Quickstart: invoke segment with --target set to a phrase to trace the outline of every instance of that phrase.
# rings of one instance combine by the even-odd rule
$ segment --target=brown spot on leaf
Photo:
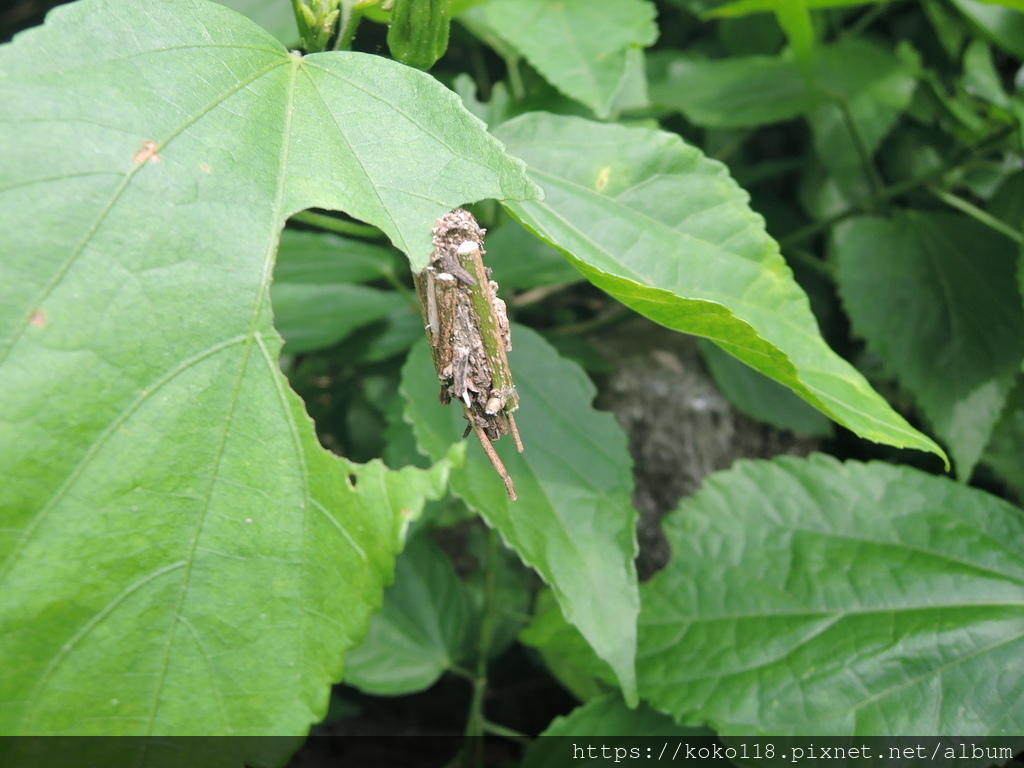
[[[595,186],[596,190],[600,192],[606,188],[611,174],[611,166],[605,166],[600,171]]]
[[[35,308],[32,313],[30,319],[30,323],[34,326],[42,328],[47,326],[47,319],[45,314],[40,308]]]
[[[149,161],[156,163],[161,159],[157,153],[157,145],[155,141],[148,140],[143,142],[141,148],[135,153],[134,158],[135,164],[140,164]]]
[[[209,165],[202,163],[200,166],[201,170],[206,173],[210,173],[211,170]]]

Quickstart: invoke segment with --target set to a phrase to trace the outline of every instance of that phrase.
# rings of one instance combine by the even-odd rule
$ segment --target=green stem
[[[979,222],[1008,237],[1019,245],[1024,241],[1024,237],[1021,232],[964,199],[950,192],[934,188],[929,188],[930,192],[948,205],[966,214]]]
[[[722,162],[727,163],[731,156],[740,149],[744,144],[753,134],[754,130],[738,131],[736,136],[715,151],[713,157]]]
[[[484,583],[484,595],[481,624],[477,650],[476,671],[470,708],[466,729],[466,737],[474,739],[478,751],[476,765],[482,765],[482,737],[485,731],[485,720],[483,712],[483,706],[487,685],[487,662],[493,638],[494,623],[496,607],[495,600],[495,587],[498,553],[498,537],[494,528],[488,528]]]
[[[546,301],[553,295],[572,287],[578,284],[578,281],[573,281],[539,286],[535,288],[529,289],[506,299],[507,305],[511,308],[520,308],[534,303]]]
[[[830,280],[834,280],[834,270],[830,264],[817,258],[803,249],[798,249],[794,248],[786,251],[786,256],[787,260],[801,265],[825,277]]]
[[[477,98],[483,101],[490,101],[492,94],[492,86],[486,62],[483,55],[480,45],[474,44],[470,50],[470,58],[474,71],[474,79],[477,85]]]
[[[400,293],[407,302],[411,309],[417,310],[421,307],[415,290],[412,290],[401,281],[391,270],[384,274],[384,278],[388,283],[396,292]]]
[[[594,317],[587,320],[567,324],[551,329],[550,334],[561,336],[568,336],[585,335],[610,326],[616,325],[629,317],[633,316],[632,309],[620,303],[616,302]]]
[[[363,12],[362,8],[358,8],[343,0],[342,7],[342,13],[340,23],[340,30],[334,46],[334,50],[350,50],[356,32],[363,17]]]
[[[457,664],[449,664],[447,667],[447,671],[471,681],[475,681],[476,677],[474,672]]]
[[[506,58],[506,63],[509,79],[509,85],[515,101],[521,101],[525,99],[526,92],[519,68],[520,57],[516,56],[510,56]]]
[[[303,0],[291,0],[293,10],[302,43],[308,53],[310,48],[313,43],[313,38],[312,31],[303,12],[304,5]]]
[[[890,3],[883,2],[873,6],[848,28],[839,33],[838,38],[859,38],[863,30],[865,29],[879,17],[884,14],[891,11]]]
[[[292,216],[293,220],[321,228],[339,234],[358,237],[366,239],[379,239],[384,235],[378,228],[368,225],[342,220],[332,216],[311,211],[303,211]]]
[[[527,745],[531,744],[533,740],[530,736],[489,721],[484,721],[483,726],[485,732],[504,737],[522,744]]]

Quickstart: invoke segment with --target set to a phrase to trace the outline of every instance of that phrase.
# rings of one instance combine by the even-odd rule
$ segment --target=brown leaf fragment
[[[134,154],[134,162],[136,165],[149,161],[155,163],[159,163],[161,159],[157,152],[157,142],[148,140],[143,142],[142,147]]]

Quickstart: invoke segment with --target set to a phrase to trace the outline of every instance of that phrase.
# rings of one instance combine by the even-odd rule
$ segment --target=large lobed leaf
[[[515,414],[526,450],[520,455],[509,437],[494,445],[514,480],[519,499],[513,503],[478,443],[470,445],[464,467],[452,475],[451,488],[500,532],[504,540],[550,585],[567,620],[576,626],[601,659],[611,666],[627,699],[635,701],[635,617],[638,610],[635,531],[636,513],[631,504],[632,476],[626,437],[610,414],[596,412],[590,405],[596,391],[584,371],[558,354],[532,330],[516,326],[512,333],[514,347],[509,356],[521,405]],[[412,422],[420,448],[435,459],[446,454],[452,442],[463,433],[465,422],[457,403],[445,409],[438,404],[438,389],[428,347],[424,342],[413,349],[404,370],[401,390],[407,399],[406,418]]]
[[[808,460],[784,458],[769,462],[744,462],[709,479],[702,490],[666,519],[665,530],[674,555],[667,568],[643,586],[638,669],[642,697],[683,723],[708,723],[724,734],[867,735],[1020,734],[1024,728],[1024,671],[1018,661],[1024,647],[1024,558],[1019,550],[1024,531],[1020,510],[990,495],[914,470],[882,464],[841,463],[820,454]]]
[[[342,209],[381,228],[421,266],[430,252],[430,227],[438,214],[466,200],[531,194],[533,185],[450,93],[428,76],[377,57],[338,52],[301,58],[233,11],[197,0],[89,0],[53,11],[46,24],[0,49],[0,148],[0,447],[0,731],[6,733],[217,734],[297,734],[324,714],[329,684],[340,677],[343,650],[361,637],[390,577],[404,522],[443,487],[447,467],[392,472],[376,462],[361,467],[323,452],[300,402],[278,371],[279,338],[272,327],[269,286],[279,233],[289,213],[311,206]]]
[[[749,197],[730,177],[724,165],[708,159],[674,135],[648,129],[624,127],[534,113],[503,124],[496,131],[512,152],[527,161],[530,175],[545,189],[545,202],[510,203],[506,207],[531,230],[560,249],[596,285],[629,306],[668,327],[710,338],[730,353],[789,388],[836,421],[870,440],[943,454],[938,445],[908,425],[852,366],[836,355],[821,338],[807,299],[764,227],[763,220],[749,208]]]

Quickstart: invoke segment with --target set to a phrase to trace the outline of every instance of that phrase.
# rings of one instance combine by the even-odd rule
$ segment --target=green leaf
[[[559,682],[581,700],[585,701],[603,694],[608,690],[603,684],[615,685],[614,673],[606,662],[599,658],[576,627],[566,621],[551,590],[546,589],[538,594],[530,624],[519,633],[520,641],[538,651],[549,669]]]
[[[680,111],[690,120],[700,125],[715,127],[747,127],[770,124],[806,114],[810,117],[818,153],[834,172],[849,174],[849,166],[859,169],[862,163],[858,143],[870,157],[899,115],[907,108],[916,82],[916,66],[911,57],[901,58],[868,42],[855,38],[816,48],[813,79],[818,101],[809,94],[806,80],[792,55],[736,57],[716,60],[692,60],[673,52],[653,56],[650,93],[654,102]],[[851,124],[858,134],[851,137]]]
[[[748,197],[729,176],[725,165],[708,159],[675,135],[646,129],[598,124],[575,118],[530,114],[501,125],[497,131],[513,152],[527,161],[532,176],[545,188],[545,203],[507,204],[508,209],[530,229],[560,249],[594,284],[664,326],[710,338],[739,359],[790,388],[828,416],[869,440],[944,454],[935,443],[909,426],[868,384],[856,370],[830,350],[821,337],[807,301],[759,216],[749,209]]]
[[[675,724],[672,719],[643,704],[635,708],[628,708],[618,693],[611,693],[583,704],[568,715],[556,718],[542,736],[567,736],[600,735],[627,737],[680,737],[700,735],[710,735],[707,729],[684,728]],[[527,761],[524,766],[535,764]],[[529,757],[537,754],[531,751]]]
[[[283,233],[271,290],[275,326],[287,343],[286,354],[295,354],[329,346],[344,338],[356,329],[382,319],[397,309],[408,306],[408,300],[398,293],[352,284],[385,277],[395,280],[394,259],[387,249],[344,238],[286,229]]]
[[[781,458],[771,462],[742,462],[712,478],[664,522],[673,557],[668,566],[643,587],[638,672],[643,698],[681,723],[708,723],[724,734],[882,735],[1011,734],[1024,730],[1024,669],[1018,664],[1024,636],[1024,564],[1019,545],[1024,533],[1020,510],[992,496],[919,471],[882,464],[844,463],[819,455],[807,460]]]
[[[274,0],[218,0],[216,1],[244,15],[268,31],[283,44],[287,46],[295,47],[299,44],[300,38],[295,16],[291,3]]]
[[[624,71],[617,88],[610,107],[610,115],[617,115],[632,110],[642,110],[648,108],[650,104],[646,74],[646,57],[644,49],[638,46],[631,46],[625,49],[625,62]]]
[[[909,48],[900,57],[866,41],[854,38],[820,50],[817,58],[816,87],[824,99],[808,114],[817,154],[829,172],[831,180],[849,197],[867,196],[871,188],[865,185],[866,174],[872,171],[871,160],[874,153],[904,111],[909,107],[917,82],[919,64],[917,55]],[[860,196],[853,193],[859,183],[863,185]]]
[[[417,341],[423,337],[424,327],[420,310],[407,305],[393,311],[387,318],[385,326],[380,331],[369,338],[366,345],[361,351],[360,360],[365,363],[381,361],[405,352]]]
[[[1014,228],[1020,229],[1024,223],[1024,172],[1018,171],[1009,175],[998,188],[989,200],[986,208],[987,212]]]
[[[472,647],[466,649],[466,655],[475,659],[479,657],[479,640],[486,630],[489,634],[488,660],[497,659],[514,643],[528,616],[536,587],[536,579],[532,571],[524,565],[515,551],[502,547],[491,548],[490,536],[495,535],[492,530],[474,526],[466,533],[466,550],[481,566],[469,573],[464,582],[472,611],[469,635]],[[461,503],[467,520],[474,517]],[[489,629],[485,630],[484,623],[489,623]]]
[[[273,285],[271,292],[275,317],[275,325],[287,344],[286,353],[295,354],[329,346],[344,338],[358,328],[384,318],[397,308],[407,306],[406,300],[396,293],[350,284],[299,284],[278,282]]]
[[[609,117],[614,100],[630,70],[629,48],[650,46],[658,38],[654,5],[646,0],[603,0],[598,4],[585,0],[563,0],[555,4],[544,0],[490,0],[481,8],[484,21],[499,37],[514,48],[553,85],[566,95],[588,106],[600,117]]]
[[[774,12],[779,25],[785,33],[806,81],[811,83],[814,72],[815,29],[810,14],[808,0],[774,0]]]
[[[484,102],[479,99],[477,82],[469,74],[462,72],[453,79],[451,87],[460,97],[468,110],[488,125],[495,126],[507,119],[509,111],[512,107],[511,98],[508,88],[505,83],[501,81],[493,84],[490,90],[490,97],[488,101]]]
[[[636,513],[631,504],[632,476],[626,437],[610,414],[597,412],[590,405],[596,390],[579,366],[562,359],[534,331],[516,326],[512,332],[513,349],[509,356],[521,405],[515,415],[526,450],[518,455],[510,439],[494,444],[516,485],[518,501],[511,501],[479,444],[470,443],[465,466],[452,476],[451,488],[500,533],[507,544],[551,586],[567,619],[577,627],[600,657],[613,668],[627,699],[635,701],[633,662],[635,653],[636,577],[634,562],[637,550],[635,534]],[[419,445],[430,457],[443,455],[464,430],[465,423],[460,408],[439,406],[437,380],[426,341],[413,349],[402,374],[401,390],[407,401],[406,418],[413,423]]]
[[[251,22],[220,5],[190,0],[87,0],[55,9],[43,25],[0,49],[0,89],[4,105],[0,144],[7,149],[0,173],[0,502],[4,520],[0,536],[0,731],[7,733],[200,734],[300,734],[324,714],[330,684],[341,677],[343,651],[360,639],[389,579],[404,523],[443,487],[447,466],[391,473],[377,461],[360,467],[321,450],[310,420],[278,369],[280,341],[272,326],[269,285],[279,234],[289,214],[309,206],[343,210],[381,228],[421,266],[430,252],[430,228],[438,214],[465,200],[532,192],[532,184],[449,92],[430,77],[379,57],[348,53],[295,56]]]
[[[378,695],[400,695],[422,690],[430,686],[457,661],[467,625],[466,599],[462,586],[448,557],[427,535],[417,535],[410,540],[396,562],[394,583],[385,591],[383,610],[371,619],[369,631],[361,644],[349,652],[346,661],[345,682],[367,693]]]
[[[1019,386],[1010,397],[1008,407],[993,430],[991,438],[984,451],[982,461],[1015,490],[1019,499],[1024,492],[1024,404],[1020,403],[1024,393]]]
[[[493,271],[493,277],[503,289],[526,289],[582,281],[583,277],[557,250],[533,236],[516,221],[508,217],[503,224],[487,233],[487,262]]]
[[[993,43],[1019,59],[1024,57],[1024,13],[1024,4],[1018,0],[999,3],[988,3],[975,0],[951,0],[952,4],[970,21],[972,25]]]
[[[703,340],[699,348],[716,384],[734,407],[751,418],[803,435],[816,436],[830,436],[833,431],[831,422],[820,412],[816,410],[790,390],[741,362],[712,343]]]
[[[737,18],[727,18],[720,20],[717,26],[716,35],[725,54],[731,57],[758,55],[768,56],[777,53],[783,46],[783,35],[777,24],[772,20],[767,20],[762,17],[749,16]]]
[[[936,37],[947,55],[952,59],[957,58],[962,50],[964,42],[969,32],[965,27],[955,9],[941,0],[923,0],[921,6],[932,27]]]
[[[888,220],[866,216],[840,224],[835,231],[838,289],[854,326],[912,394],[940,436],[949,444],[959,477],[967,480],[986,443],[1024,357],[1024,314],[1015,278],[1016,247],[1010,240],[970,218],[957,214],[905,211]]]
[[[289,764],[290,758],[302,745],[304,737],[263,736],[220,738],[121,738],[81,736],[64,736],[60,738],[49,736],[6,738],[0,743],[0,760],[5,768],[81,768],[85,766],[144,766],[150,768],[236,768],[241,765],[256,768],[276,768]]]
[[[394,279],[396,272],[396,261],[390,249],[353,239],[324,233],[285,229],[282,234],[274,271],[274,283],[281,282],[300,284],[337,283],[361,283],[383,279]]]
[[[1014,10],[1019,12],[1024,10],[1024,0],[978,0],[979,2],[990,5],[1000,6],[1004,8]]]
[[[992,53],[988,45],[983,40],[973,40],[968,46],[964,54],[963,67],[964,71],[963,80],[965,90],[970,94],[975,95],[1001,107],[1009,108],[1009,99],[1002,85],[999,73],[996,69],[992,57]]]
[[[564,768],[571,754],[573,766],[620,765],[627,761],[660,756],[657,752],[651,753],[652,737],[683,738],[706,737],[711,733],[705,729],[684,728],[676,725],[669,717],[654,711],[644,704],[630,710],[617,693],[592,700],[578,707],[566,716],[555,718],[547,730],[529,747],[520,768]],[[586,752],[587,745],[578,745],[569,741],[568,737],[596,737],[615,738],[600,745],[609,747],[608,757],[603,757],[599,745],[590,753]],[[582,747],[578,753],[575,747]]]
[[[673,52],[658,52],[651,55],[650,91],[652,102],[680,111],[695,124],[712,127],[746,127],[769,124],[795,118],[810,108],[811,102],[806,83],[796,62],[789,55],[739,57],[716,60],[695,60]]]
[[[787,0],[737,0],[715,7],[704,14],[705,18],[736,18],[755,13],[774,12]],[[814,9],[839,8],[859,5],[878,4],[885,0],[802,0],[807,8]]]

